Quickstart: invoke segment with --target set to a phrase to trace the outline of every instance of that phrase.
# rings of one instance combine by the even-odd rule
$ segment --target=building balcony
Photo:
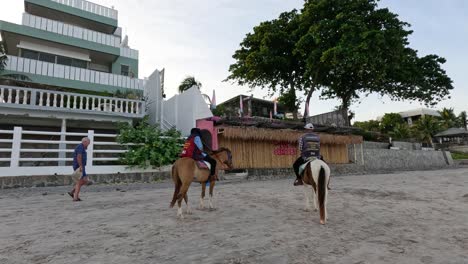
[[[50,1],[65,5],[85,11],[101,16],[102,16],[116,20],[118,19],[118,11],[104,6],[87,1],[83,0],[50,0]]]
[[[53,113],[67,114],[72,116],[92,119],[92,116],[101,116],[125,118],[142,118],[145,114],[145,102],[141,100],[134,100],[74,93],[61,92],[57,91],[17,87],[0,85],[0,109],[2,114],[14,114],[32,116],[42,116],[51,117]]]
[[[26,26],[70,37],[88,41],[100,44],[109,46],[120,49],[120,53],[118,55],[138,60],[138,51],[133,49],[121,47],[121,38],[117,36],[103,33],[72,25],[49,19],[25,13],[24,12],[22,20],[22,24]]]
[[[32,83],[38,83],[60,87],[101,92],[115,92],[119,90],[133,90],[137,92],[142,93],[144,89],[144,80],[132,78],[126,76],[102,72],[75,67],[51,63],[8,55],[8,60],[5,69],[7,72],[24,74],[30,78]]]
[[[72,24],[110,34],[114,33],[117,27],[118,11],[111,8],[106,7],[84,0],[25,0],[25,8],[26,12],[35,15],[52,19],[55,17],[59,16],[66,22],[72,23]]]

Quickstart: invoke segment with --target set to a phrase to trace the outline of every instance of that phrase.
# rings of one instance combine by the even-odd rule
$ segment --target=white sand
[[[229,184],[221,182],[216,189],[216,211],[196,210],[184,220],[176,220],[176,209],[168,209],[173,189],[171,185],[91,186],[82,195],[83,203],[72,203],[69,195],[63,195],[66,188],[43,188],[0,191],[0,263],[42,263],[115,263],[130,264],[147,263],[342,263],[468,263],[468,169],[424,172],[411,172],[398,174],[332,177],[328,211],[330,219],[326,226],[319,225],[318,213],[303,211],[303,187],[292,187],[293,179]],[[199,185],[193,185],[190,191],[191,205],[198,206]],[[127,191],[121,193],[116,187]]]

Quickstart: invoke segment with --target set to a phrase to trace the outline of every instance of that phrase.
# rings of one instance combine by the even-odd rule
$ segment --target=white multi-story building
[[[148,80],[139,78],[138,51],[128,47],[128,38],[122,38],[121,29],[118,25],[118,11],[83,0],[25,0],[25,10],[21,25],[0,21],[0,31],[8,57],[7,65],[3,74],[19,74],[29,77],[25,82],[4,82],[0,89],[0,124],[55,126],[59,125],[63,129],[75,127],[80,128],[114,128],[116,122],[137,120],[148,114],[153,117],[154,122],[159,122],[161,117],[155,118],[160,112],[156,108],[161,108],[162,94],[160,83],[161,74],[156,70]]]
[[[115,136],[118,122],[132,122],[140,120],[147,115],[151,123],[158,124],[165,130],[172,127],[181,128],[185,134],[187,129],[178,124],[195,124],[195,119],[211,115],[207,106],[200,116],[187,115],[183,121],[174,119],[174,113],[185,111],[192,114],[200,101],[198,97],[181,105],[168,102],[171,107],[164,106],[164,92],[161,86],[163,73],[157,69],[147,78],[140,78],[138,62],[139,52],[128,46],[128,38],[122,36],[122,30],[118,25],[118,14],[117,10],[83,0],[24,0],[25,11],[20,25],[0,20],[0,33],[7,56],[6,66],[0,75],[22,75],[28,78],[19,80],[0,80],[0,163],[11,167],[34,166],[38,162],[58,161],[58,165],[65,165],[71,158],[65,153],[70,151],[70,145],[79,137],[92,131],[103,138]],[[32,150],[32,148],[49,149],[40,145],[55,144],[61,145],[56,149],[49,152],[59,152],[58,157],[23,155],[23,149]],[[118,153],[124,150],[115,150],[110,147],[94,157],[94,161],[112,162],[117,160],[116,154],[105,160],[103,153]],[[25,131],[37,131],[36,136],[28,139],[25,135]],[[22,140],[16,144],[8,134],[14,134]],[[194,94],[201,98],[201,93],[197,90]],[[33,146],[27,147],[29,143],[38,143]],[[103,140],[110,144],[115,140]],[[170,117],[174,123],[166,121]],[[10,156],[4,152],[12,152]],[[47,135],[44,131],[52,133]]]

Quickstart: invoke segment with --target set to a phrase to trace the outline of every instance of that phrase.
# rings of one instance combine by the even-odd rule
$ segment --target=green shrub
[[[150,125],[146,118],[134,127],[127,123],[121,124],[119,136],[117,137],[117,141],[122,144],[132,143],[136,145],[129,145],[127,152],[122,154],[121,161],[126,165],[133,167],[137,167],[146,168],[150,166],[158,167],[171,164],[178,158],[184,140],[181,137],[181,133],[174,129],[163,131],[158,126]]]
[[[468,153],[454,152],[451,153],[453,159],[456,160],[468,159]]]

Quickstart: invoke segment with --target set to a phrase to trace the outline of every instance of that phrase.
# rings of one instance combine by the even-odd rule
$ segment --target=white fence
[[[73,80],[111,86],[120,87],[128,89],[144,90],[144,80],[131,78],[126,76],[119,75],[95,71],[91,70],[68,66],[24,58],[8,55],[8,61],[5,69],[7,70],[25,73],[35,74],[45,76],[57,78],[61,78],[69,80]]]
[[[90,2],[83,0],[51,0],[51,1],[70,6],[76,8],[99,15],[103,16],[117,20],[118,18],[118,11],[111,8],[106,7]]]
[[[0,143],[3,147],[0,152],[0,177],[5,176],[46,175],[63,174],[70,174],[72,170],[71,165],[67,166],[57,166],[61,163],[70,162],[74,159],[66,153],[73,153],[76,146],[81,143],[80,138],[85,137],[90,138],[91,142],[87,150],[87,172],[92,174],[103,173],[107,173],[126,172],[125,166],[120,165],[97,165],[97,163],[108,162],[118,163],[118,154],[126,152],[125,147],[115,141],[117,134],[98,134],[91,130],[86,133],[81,133],[37,131],[33,131],[23,130],[22,127],[16,127],[12,130],[0,130]],[[32,162],[43,163],[38,165],[32,166]],[[59,138],[54,140],[43,139],[52,137]],[[67,140],[66,137],[74,137],[74,140]],[[40,148],[30,147],[32,146],[41,146]],[[56,157],[43,157],[52,155]]]
[[[67,112],[84,112],[92,114],[109,113],[120,116],[136,117],[140,118],[145,115],[145,101],[116,98],[73,93],[60,92],[56,91],[35,89],[0,85],[0,106],[5,105],[23,107],[33,110],[51,110],[55,111],[60,110]]]

